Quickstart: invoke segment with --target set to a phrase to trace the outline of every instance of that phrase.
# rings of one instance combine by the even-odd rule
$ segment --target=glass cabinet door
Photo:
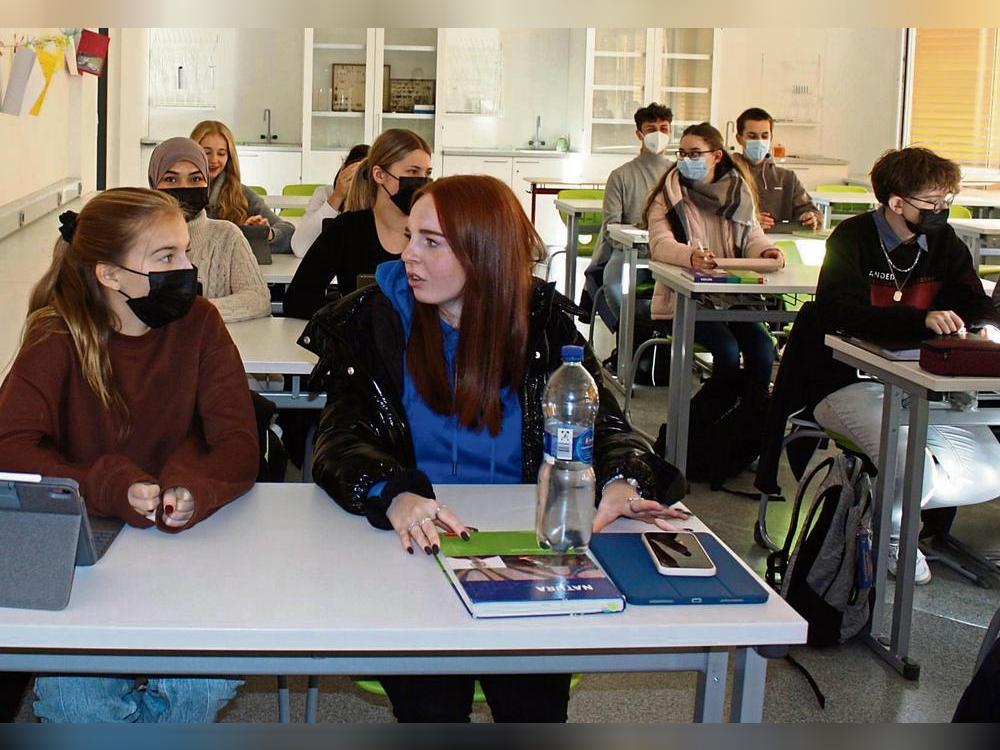
[[[388,29],[384,29],[383,59],[384,64],[381,107],[380,132],[393,128],[406,128],[414,131],[423,137],[433,149],[436,106],[437,48],[437,30],[433,28],[411,29]]]
[[[672,28],[662,30],[663,37],[661,71],[657,100],[672,109],[674,116],[673,132],[676,140],[686,125],[710,120],[711,113],[714,28]]]
[[[317,150],[344,150],[365,141],[365,117],[367,82],[366,78],[367,50],[367,29],[331,29],[315,28],[313,35],[312,120],[312,149]]]
[[[634,112],[644,105],[646,98],[647,34],[646,28],[628,29],[596,29],[593,66],[593,90],[591,146],[594,152],[636,146]]]

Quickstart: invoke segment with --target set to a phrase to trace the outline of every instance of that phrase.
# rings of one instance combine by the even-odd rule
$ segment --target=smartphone
[[[659,573],[663,575],[692,576],[715,576],[717,569],[695,535],[690,532],[643,532],[642,539]]]

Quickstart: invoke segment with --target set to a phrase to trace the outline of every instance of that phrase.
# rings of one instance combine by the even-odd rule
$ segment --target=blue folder
[[[594,534],[590,543],[591,550],[630,604],[739,604],[764,603],[770,594],[721,544],[713,535],[706,533],[695,533],[717,570],[716,576],[666,576],[658,572],[638,533],[609,533]]]

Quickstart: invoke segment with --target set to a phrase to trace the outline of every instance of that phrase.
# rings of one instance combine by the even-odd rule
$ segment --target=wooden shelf
[[[312,111],[312,117],[335,118],[363,118],[365,113],[364,112],[346,111]]]
[[[623,51],[623,52],[595,50],[594,55],[596,57],[613,58],[628,58],[635,59],[644,57],[646,53],[635,51]]]
[[[381,113],[384,119],[411,119],[416,120],[420,119],[427,120],[431,120],[435,118],[435,113],[406,113],[385,112]]]
[[[644,87],[643,85],[604,85],[596,84],[592,87],[594,91],[606,91],[629,92],[642,91]]]
[[[313,43],[313,49],[326,50],[354,50],[361,51],[365,49],[365,45],[360,43]]]
[[[436,47],[431,45],[388,45],[388,44],[383,47],[386,52],[412,52],[431,53],[436,52]]]
[[[700,60],[707,61],[711,60],[711,55],[699,53],[688,53],[668,52],[663,54],[664,59],[687,60]]]

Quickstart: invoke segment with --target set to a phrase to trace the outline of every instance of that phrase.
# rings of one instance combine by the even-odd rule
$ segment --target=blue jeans
[[[723,377],[736,377],[740,368],[740,355],[742,354],[746,373],[754,381],[766,388],[770,382],[774,358],[774,343],[766,327],[761,322],[737,322],[703,321],[695,324],[694,341],[707,349],[713,355],[713,374]]]
[[[149,678],[146,685],[137,687],[134,678],[113,675],[103,676],[63,676],[39,676],[35,683],[36,700],[33,705],[35,715],[44,722],[63,723],[99,723],[118,722],[141,723],[213,723],[219,711],[229,702],[243,682],[231,679],[176,677]]]

